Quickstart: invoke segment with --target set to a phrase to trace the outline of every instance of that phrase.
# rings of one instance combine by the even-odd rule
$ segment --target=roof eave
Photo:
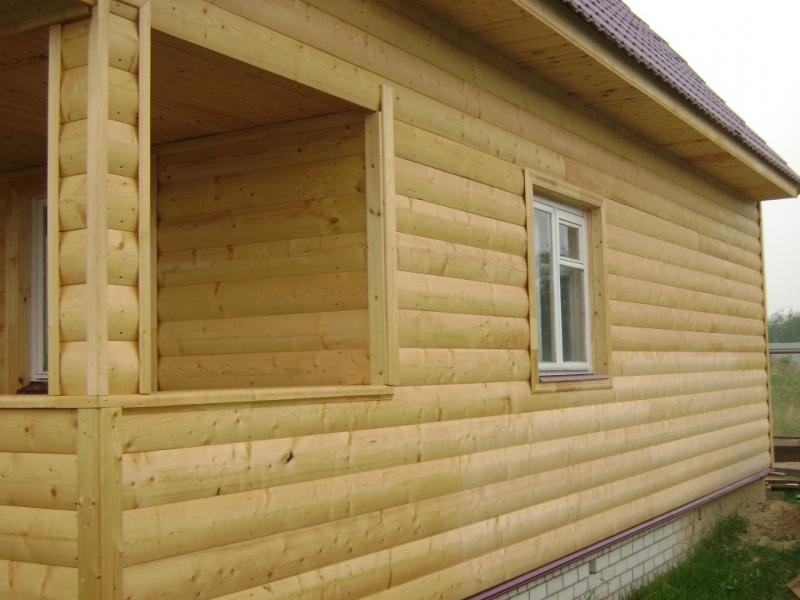
[[[771,165],[699,111],[687,101],[646,69],[614,46],[599,33],[584,23],[576,23],[577,16],[564,6],[555,5],[547,0],[511,0],[601,65],[639,91],[645,99],[668,111],[677,119],[689,126],[706,139],[714,143],[723,152],[734,158],[752,173],[752,183],[746,189],[738,188],[746,195],[756,200],[763,200],[798,196],[800,192],[800,183],[792,180]]]

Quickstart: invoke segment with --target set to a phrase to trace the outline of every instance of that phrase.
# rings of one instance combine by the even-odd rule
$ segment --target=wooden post
[[[397,374],[399,362],[399,319],[398,296],[396,283],[398,263],[397,254],[397,220],[395,174],[394,98],[394,92],[391,87],[382,85],[380,96],[381,105],[380,134],[382,169],[382,185],[384,197],[384,234],[385,286],[386,310],[386,334],[387,346],[385,383],[393,385],[397,383]]]
[[[152,331],[152,265],[149,106],[149,69],[150,3],[125,4],[108,0],[97,0],[88,19],[51,27],[50,36],[48,156],[48,280],[50,394],[93,395],[148,393],[153,389],[151,373]],[[120,408],[82,408],[78,410],[78,582],[80,598],[108,600],[122,598],[122,545]],[[132,312],[138,326],[129,327]]]
[[[370,379],[372,384],[385,384],[387,375],[387,345],[386,324],[387,324],[385,236],[384,221],[386,213],[386,198],[383,173],[384,164],[381,139],[383,115],[379,112],[372,112],[365,117],[365,152],[367,231],[367,271],[368,283],[369,341]]]
[[[121,410],[117,408],[87,408],[78,410],[78,519],[79,523],[78,540],[79,595],[80,599],[117,599],[122,597],[122,570],[121,561],[122,539],[121,471],[122,449],[120,430],[118,424]]]
[[[47,287],[46,294],[48,321],[47,326],[48,354],[48,390],[51,395],[60,395],[60,346],[61,342],[59,325],[60,297],[59,244],[60,240],[59,207],[60,172],[59,165],[59,143],[61,114],[60,105],[60,95],[52,92],[61,88],[61,25],[50,26],[49,50],[48,87],[50,91],[48,95],[48,118],[47,221]]]
[[[138,7],[98,0],[89,19],[54,27],[51,32],[48,231],[50,235],[48,291],[51,393],[100,395],[152,391],[151,349],[152,345],[150,242],[149,27],[149,2]],[[131,321],[131,307],[138,307],[136,329],[122,325]],[[131,258],[141,269],[131,268]]]

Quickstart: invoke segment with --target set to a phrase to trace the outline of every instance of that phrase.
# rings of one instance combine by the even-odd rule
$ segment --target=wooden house
[[[759,200],[798,195],[800,179],[654,34],[616,0],[5,0],[0,3],[0,198],[3,269],[0,421],[0,597],[7,599],[287,599],[495,597],[669,522],[755,493],[770,466],[769,390]]]

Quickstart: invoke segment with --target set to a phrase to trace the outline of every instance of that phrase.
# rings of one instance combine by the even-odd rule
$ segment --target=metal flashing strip
[[[469,597],[468,600],[491,600],[589,556],[627,539],[633,537],[676,518],[684,514],[767,476],[772,471],[768,468],[679,507],[575,552]]]

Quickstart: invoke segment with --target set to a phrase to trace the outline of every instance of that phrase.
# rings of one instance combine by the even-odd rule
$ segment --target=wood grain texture
[[[375,115],[365,128],[363,115],[347,114],[217,136],[218,145],[204,141],[167,146],[159,160],[159,284],[158,305],[160,358],[157,373],[160,387],[169,390],[304,385],[357,384],[381,379],[385,367],[379,351],[370,359],[371,337],[386,310],[373,305],[371,287],[384,286],[384,270],[368,271],[383,261],[383,160],[380,153],[381,117]],[[375,225],[368,228],[368,196]],[[369,154],[369,188],[366,184],[367,150]],[[231,148],[231,154],[219,155],[220,147]]]

